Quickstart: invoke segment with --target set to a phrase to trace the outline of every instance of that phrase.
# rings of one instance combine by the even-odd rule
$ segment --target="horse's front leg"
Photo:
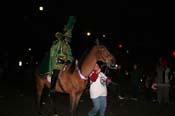
[[[76,116],[76,102],[75,104],[76,100],[76,95],[74,94],[70,94],[70,112],[71,116]]]

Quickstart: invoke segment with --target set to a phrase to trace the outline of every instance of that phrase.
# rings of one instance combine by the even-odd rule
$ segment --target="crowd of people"
[[[118,90],[116,91],[111,91],[111,93],[117,95],[120,100],[126,99],[130,99],[136,101],[140,100],[144,100],[162,104],[167,104],[171,103],[175,101],[175,65],[162,57],[158,58],[158,62],[152,65],[151,64],[148,70],[145,66],[137,63],[132,64],[131,68],[130,69],[126,66],[121,64],[119,64],[117,68],[113,71],[110,70],[109,72],[113,72],[112,76],[112,81],[113,81],[119,84]]]

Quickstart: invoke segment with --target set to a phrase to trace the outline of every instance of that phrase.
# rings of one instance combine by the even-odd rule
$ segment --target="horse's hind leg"
[[[37,80],[37,86],[36,84],[37,94],[37,105],[39,116],[42,116],[41,109],[42,104],[42,100],[41,99],[44,87],[44,85],[43,81]]]

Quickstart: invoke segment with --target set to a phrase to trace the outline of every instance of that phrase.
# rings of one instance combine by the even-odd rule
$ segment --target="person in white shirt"
[[[90,75],[89,78],[90,76],[90,97],[92,100],[93,104],[93,108],[88,112],[88,116],[95,116],[99,111],[100,116],[105,116],[106,109],[107,103],[107,85],[111,82],[111,78],[107,77],[102,71],[101,73],[101,66],[100,68],[99,64],[96,64],[95,68],[94,69]]]

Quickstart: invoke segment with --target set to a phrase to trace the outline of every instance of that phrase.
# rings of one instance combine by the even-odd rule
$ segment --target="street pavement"
[[[0,116],[38,116],[37,114],[37,110],[35,102],[35,84],[33,80],[7,80],[4,79],[0,80]],[[112,93],[109,93],[108,97],[108,101],[107,108],[106,116],[174,116],[175,114],[175,105],[173,102],[169,104],[162,104],[154,103],[150,101],[147,101],[143,99],[139,99],[138,101],[134,101],[129,98],[129,96],[128,96],[123,100],[117,99],[119,98]],[[69,96],[66,94],[57,93],[56,98],[57,102],[56,100],[58,115],[61,116],[69,116]],[[89,97],[89,93],[87,89],[82,96],[79,104],[78,111],[78,116],[87,116],[88,111],[92,108],[92,103]],[[53,110],[51,105],[49,101],[48,92],[47,88],[46,90],[45,88],[43,107],[42,113],[43,111],[43,116],[53,116]]]

